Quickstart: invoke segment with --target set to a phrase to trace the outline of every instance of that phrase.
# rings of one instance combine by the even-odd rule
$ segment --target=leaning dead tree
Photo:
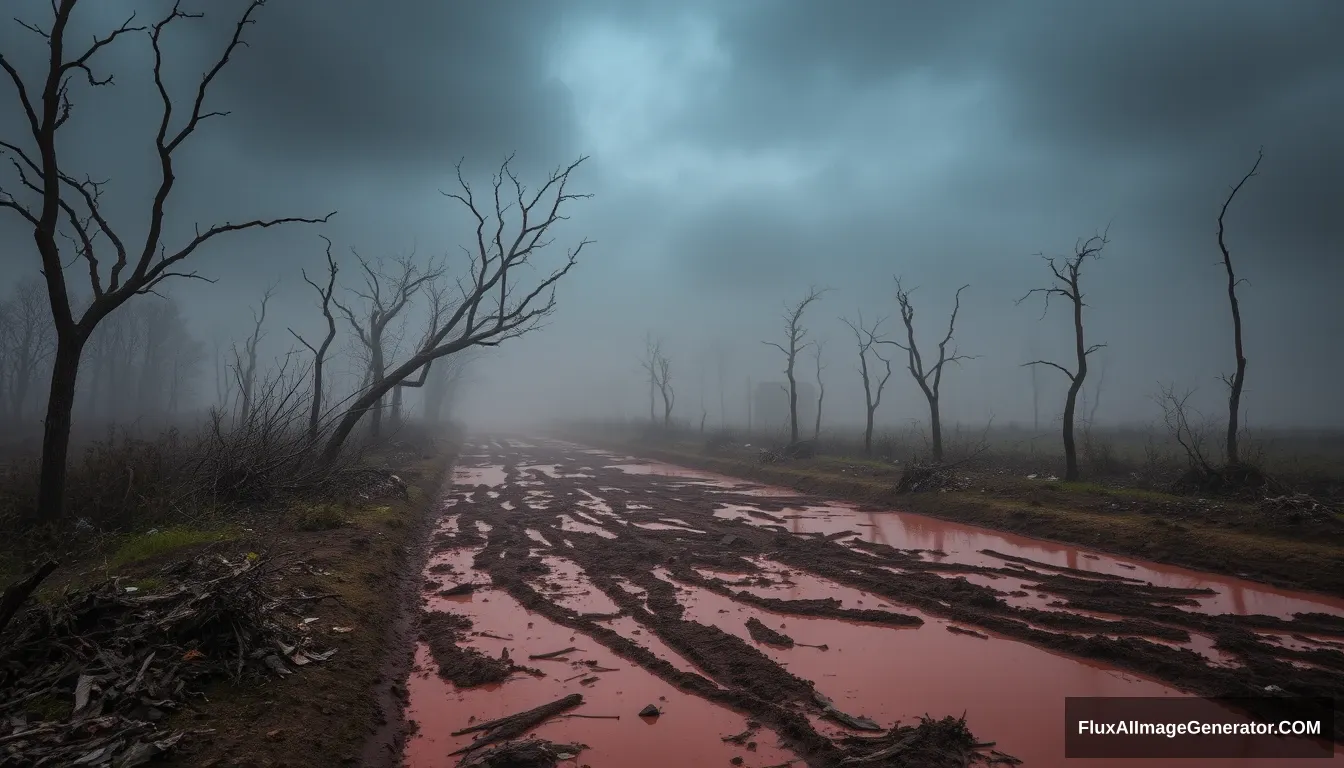
[[[1062,296],[1072,304],[1075,345],[1075,366],[1073,370],[1060,364],[1046,360],[1035,360],[1024,363],[1023,367],[1043,365],[1057,368],[1070,379],[1062,421],[1062,436],[1066,462],[1065,479],[1071,481],[1079,479],[1079,469],[1074,432],[1075,414],[1078,396],[1088,372],[1088,356],[1107,345],[1103,344],[1086,345],[1084,337],[1083,309],[1086,305],[1080,283],[1084,263],[1089,259],[1097,260],[1108,241],[1106,232],[1078,242],[1074,255],[1063,260],[1043,256],[1054,280],[1051,285],[1031,290],[1016,302],[1020,304],[1035,294],[1043,294],[1045,304],[1042,319],[1049,310],[1049,300],[1052,295]]]
[[[301,269],[301,275],[304,281],[317,292],[319,299],[319,307],[325,320],[326,332],[322,340],[315,346],[291,328],[289,332],[313,355],[312,374],[312,388],[307,431],[310,444],[317,441],[324,399],[324,370],[327,353],[337,334],[335,317],[332,311],[333,298],[338,270],[338,266],[332,254],[332,242],[324,236],[327,267],[327,280],[324,287],[315,282]]]
[[[954,306],[951,312],[947,332],[937,346],[938,354],[936,362],[931,366],[926,366],[915,337],[914,321],[915,311],[910,298],[911,290],[904,289],[901,278],[896,277],[896,295],[902,319],[906,330],[907,342],[903,344],[894,340],[878,339],[875,343],[896,346],[907,353],[907,368],[927,400],[930,412],[930,435],[933,461],[940,464],[944,459],[940,407],[940,390],[944,368],[947,363],[959,363],[964,360],[975,359],[975,355],[960,355],[955,346],[949,355],[947,347],[953,338],[960,302],[960,295],[969,285],[960,286],[954,296]]]
[[[269,301],[273,296],[274,288],[269,288],[263,295],[259,310],[253,310],[254,327],[251,333],[244,341],[241,351],[236,344],[231,348],[234,361],[230,365],[240,396],[237,420],[238,425],[248,424],[251,418],[253,399],[256,385],[259,343],[264,336],[264,326]]]
[[[554,171],[535,193],[530,193],[513,171],[512,157],[506,158],[493,178],[493,210],[478,198],[457,165],[457,178],[461,192],[441,193],[461,204],[476,224],[474,248],[464,248],[469,266],[457,283],[460,296],[451,312],[430,321],[415,352],[358,395],[338,421],[322,452],[323,462],[334,462],[355,426],[395,385],[417,374],[424,376],[430,363],[473,347],[493,346],[535,330],[555,310],[555,285],[574,267],[583,248],[592,242],[585,239],[569,250],[560,265],[528,287],[526,281],[534,266],[533,257],[543,253],[554,240],[548,236],[555,223],[568,219],[560,212],[567,203],[591,196],[567,191],[570,175],[586,158]]]
[[[784,370],[788,384],[789,415],[790,423],[790,442],[795,445],[799,440],[797,385],[795,374],[796,363],[798,354],[811,343],[805,341],[808,331],[802,324],[802,318],[808,306],[817,300],[825,293],[826,289],[812,287],[804,298],[792,306],[787,306],[783,316],[785,336],[785,344],[763,340],[762,342],[779,350],[785,355],[786,365]]]
[[[346,289],[363,302],[363,309],[357,313],[348,304],[333,300],[334,304],[346,318],[356,337],[366,350],[368,362],[365,388],[378,386],[386,376],[388,364],[388,327],[411,303],[422,286],[438,277],[440,273],[435,267],[422,270],[412,254],[394,259],[390,267],[382,259],[372,263],[351,249],[363,274],[363,287]],[[381,432],[383,408],[377,406],[370,415],[370,434],[377,438]]]
[[[865,413],[864,452],[867,457],[871,455],[875,416],[876,411],[880,405],[883,392],[892,374],[891,360],[881,355],[877,350],[877,345],[881,339],[879,331],[886,318],[879,318],[870,325],[865,324],[862,312],[858,312],[857,322],[842,317],[842,320],[854,333],[859,359],[858,369],[861,377],[865,398]],[[884,366],[880,378],[869,366],[869,355],[877,359]]]
[[[72,413],[82,350],[99,322],[136,295],[151,293],[165,280],[174,277],[205,279],[193,271],[182,271],[182,263],[209,242],[226,233],[296,222],[319,223],[331,217],[257,219],[197,228],[185,244],[170,247],[164,240],[165,212],[177,179],[176,155],[204,121],[227,114],[204,106],[209,88],[243,42],[243,33],[263,1],[249,1],[224,49],[197,84],[188,107],[176,110],[165,79],[161,39],[166,29],[179,20],[201,17],[181,11],[177,5],[149,26],[133,26],[134,17],[84,46],[66,38],[78,0],[55,0],[49,26],[19,22],[44,40],[50,54],[38,76],[27,79],[2,52],[0,64],[14,87],[18,113],[26,129],[24,140],[0,136],[0,150],[9,157],[18,186],[0,186],[0,209],[10,210],[31,226],[46,285],[56,338],[45,422],[38,502],[28,513],[30,520],[55,518],[62,512]],[[147,208],[130,218],[146,224],[142,241],[124,241],[101,202],[106,182],[80,176],[71,168],[57,135],[73,113],[75,87],[81,80],[90,87],[110,86],[114,78],[95,74],[94,63],[99,53],[126,37],[145,32],[152,51],[152,78],[162,106],[155,137],[157,188]],[[77,314],[64,267],[80,259],[86,264],[92,298]]]
[[[822,375],[825,367],[823,361],[824,341],[818,340],[813,347],[813,354],[815,366],[815,376],[818,388],[813,439],[818,439],[822,420],[822,409],[825,392],[825,387]]]
[[[1231,202],[1243,185],[1256,174],[1263,157],[1263,151],[1260,151],[1251,169],[1233,188],[1224,202],[1218,217],[1218,243],[1227,277],[1227,289],[1232,317],[1235,357],[1235,369],[1231,377],[1225,374],[1222,378],[1229,388],[1229,414],[1225,446],[1225,461],[1229,466],[1240,464],[1240,457],[1238,441],[1241,397],[1243,392],[1247,361],[1244,354],[1242,320],[1236,289],[1239,281],[1234,272],[1230,253],[1225,240],[1225,218]]]

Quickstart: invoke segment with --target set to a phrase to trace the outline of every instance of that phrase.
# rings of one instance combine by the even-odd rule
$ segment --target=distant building
[[[788,385],[787,381],[758,383],[753,394],[753,429],[764,432],[788,431],[790,424]],[[815,419],[816,393],[815,387],[810,383],[799,381],[796,386],[799,428],[799,438],[811,437]]]

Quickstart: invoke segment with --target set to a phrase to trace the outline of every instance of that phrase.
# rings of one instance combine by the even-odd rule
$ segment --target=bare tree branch
[[[1103,344],[1084,345],[1083,309],[1086,305],[1081,287],[1081,275],[1085,261],[1099,259],[1102,251],[1109,241],[1107,231],[1077,242],[1072,256],[1057,261],[1053,256],[1044,258],[1054,280],[1050,285],[1030,290],[1016,301],[1019,305],[1035,294],[1044,295],[1045,311],[1048,311],[1050,295],[1064,296],[1072,306],[1076,365],[1072,371],[1060,364],[1046,360],[1036,360],[1023,363],[1024,367],[1042,365],[1057,368],[1070,379],[1063,417],[1063,440],[1066,463],[1065,480],[1076,481],[1080,476],[1074,432],[1074,425],[1077,400],[1088,371],[1087,356],[1107,345]]]
[[[783,316],[785,336],[785,344],[766,341],[764,343],[779,350],[785,355],[786,365],[784,370],[788,383],[791,443],[796,444],[799,440],[799,433],[795,368],[797,355],[812,343],[805,340],[808,332],[801,322],[807,307],[826,293],[829,289],[812,286],[807,295],[795,304],[786,306],[786,310]]]

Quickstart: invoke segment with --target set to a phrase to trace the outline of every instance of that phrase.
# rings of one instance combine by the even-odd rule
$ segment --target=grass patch
[[[324,503],[302,505],[296,507],[293,513],[293,524],[296,529],[302,531],[317,531],[332,530],[348,526],[348,509],[336,504]]]
[[[184,527],[176,527],[152,533],[142,533],[129,536],[116,550],[109,559],[109,564],[114,568],[124,566],[173,552],[184,548],[234,539],[238,536],[237,532],[230,530],[207,530]]]

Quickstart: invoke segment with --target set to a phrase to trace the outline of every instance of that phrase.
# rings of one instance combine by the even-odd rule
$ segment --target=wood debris
[[[85,588],[68,588],[54,600],[31,604],[0,635],[0,766],[69,765],[96,767],[141,765],[172,749],[187,733],[166,730],[158,724],[210,680],[292,674],[294,667],[329,659],[334,651],[318,652],[293,618],[280,618],[286,602],[266,593],[276,583],[274,562],[264,557],[241,557],[235,562],[214,554],[180,562],[162,571],[170,585],[152,593],[130,592],[116,578]]]

